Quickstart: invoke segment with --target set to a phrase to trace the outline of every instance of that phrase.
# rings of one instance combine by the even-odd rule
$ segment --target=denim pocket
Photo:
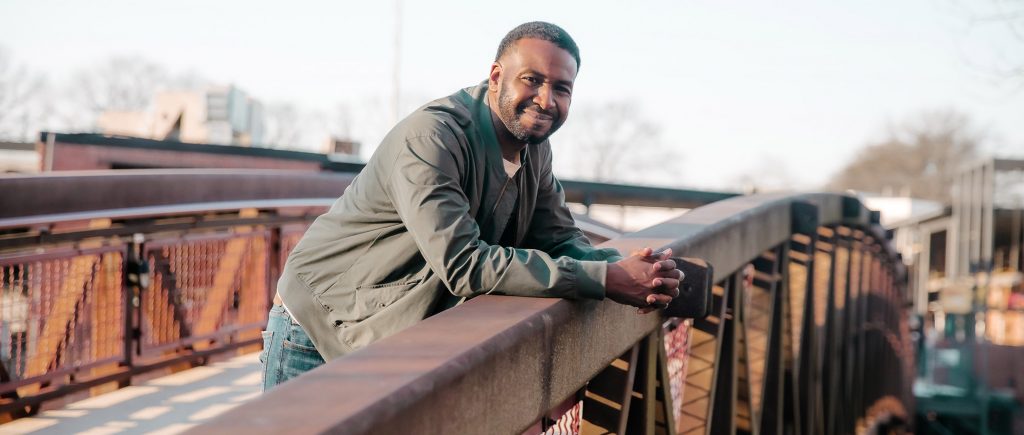
[[[262,349],[259,355],[259,360],[261,364],[265,365],[267,361],[267,354],[269,350],[270,346],[272,342],[273,332],[271,331],[261,331],[262,341]]]
[[[282,382],[298,376],[324,364],[324,360],[318,351],[314,347],[301,344],[286,340],[282,342],[284,356],[282,363]]]
[[[280,362],[281,351],[280,346],[275,346],[274,340],[275,336],[275,331],[262,331],[263,345],[263,349],[260,353],[260,358],[262,372],[261,377],[261,385],[264,392],[281,382],[281,360]]]

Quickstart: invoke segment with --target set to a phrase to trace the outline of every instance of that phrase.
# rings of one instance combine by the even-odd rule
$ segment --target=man
[[[466,298],[483,294],[600,299],[605,297],[650,311],[677,296],[680,274],[666,252],[655,258],[649,248],[624,259],[613,249],[595,249],[573,222],[558,181],[551,174],[551,148],[547,138],[566,122],[580,57],[575,41],[562,29],[550,23],[530,22],[513,29],[502,41],[486,82],[427,104],[396,125],[382,142],[366,166],[331,209],[314,222],[289,257],[278,285],[278,295],[264,339],[265,389],[396,332]]]

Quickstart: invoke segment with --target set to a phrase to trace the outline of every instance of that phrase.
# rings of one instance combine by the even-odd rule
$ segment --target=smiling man
[[[331,209],[314,222],[285,262],[264,340],[264,389],[388,336],[465,299],[484,294],[612,300],[647,310],[666,304],[678,294],[680,274],[666,252],[655,258],[649,248],[623,259],[615,249],[595,249],[576,226],[565,204],[562,188],[552,174],[550,136],[566,121],[580,60],[577,45],[563,29],[550,23],[532,22],[515,27],[502,41],[486,82],[424,105],[393,128],[365,167]]]

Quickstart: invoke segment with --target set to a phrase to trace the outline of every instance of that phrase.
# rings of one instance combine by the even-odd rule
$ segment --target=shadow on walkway
[[[187,370],[70,404],[63,409],[45,411],[36,416],[20,419],[0,426],[0,434],[65,434],[72,433],[94,435],[117,434],[152,434],[167,435],[181,432],[260,395],[261,372],[257,352],[233,358],[229,360]]]

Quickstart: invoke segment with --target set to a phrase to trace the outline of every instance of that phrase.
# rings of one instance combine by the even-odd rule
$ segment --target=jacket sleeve
[[[461,187],[458,159],[463,157],[449,149],[445,144],[459,143],[451,132],[434,132],[428,135],[406,138],[387,179],[388,192],[400,218],[411,233],[419,250],[434,273],[438,275],[452,294],[462,297],[470,297],[481,294],[496,294],[525,296],[603,299],[607,263],[601,261],[582,261],[567,257],[555,258],[540,250],[492,246],[480,240],[480,230],[470,214],[469,201]]]
[[[539,183],[537,202],[527,235],[524,239],[524,246],[542,250],[554,257],[566,256],[581,260],[615,262],[622,258],[621,254],[614,248],[594,248],[586,236],[576,225],[570,211],[565,204],[565,195],[562,187],[551,171],[551,153],[547,152],[545,160],[538,162]]]

